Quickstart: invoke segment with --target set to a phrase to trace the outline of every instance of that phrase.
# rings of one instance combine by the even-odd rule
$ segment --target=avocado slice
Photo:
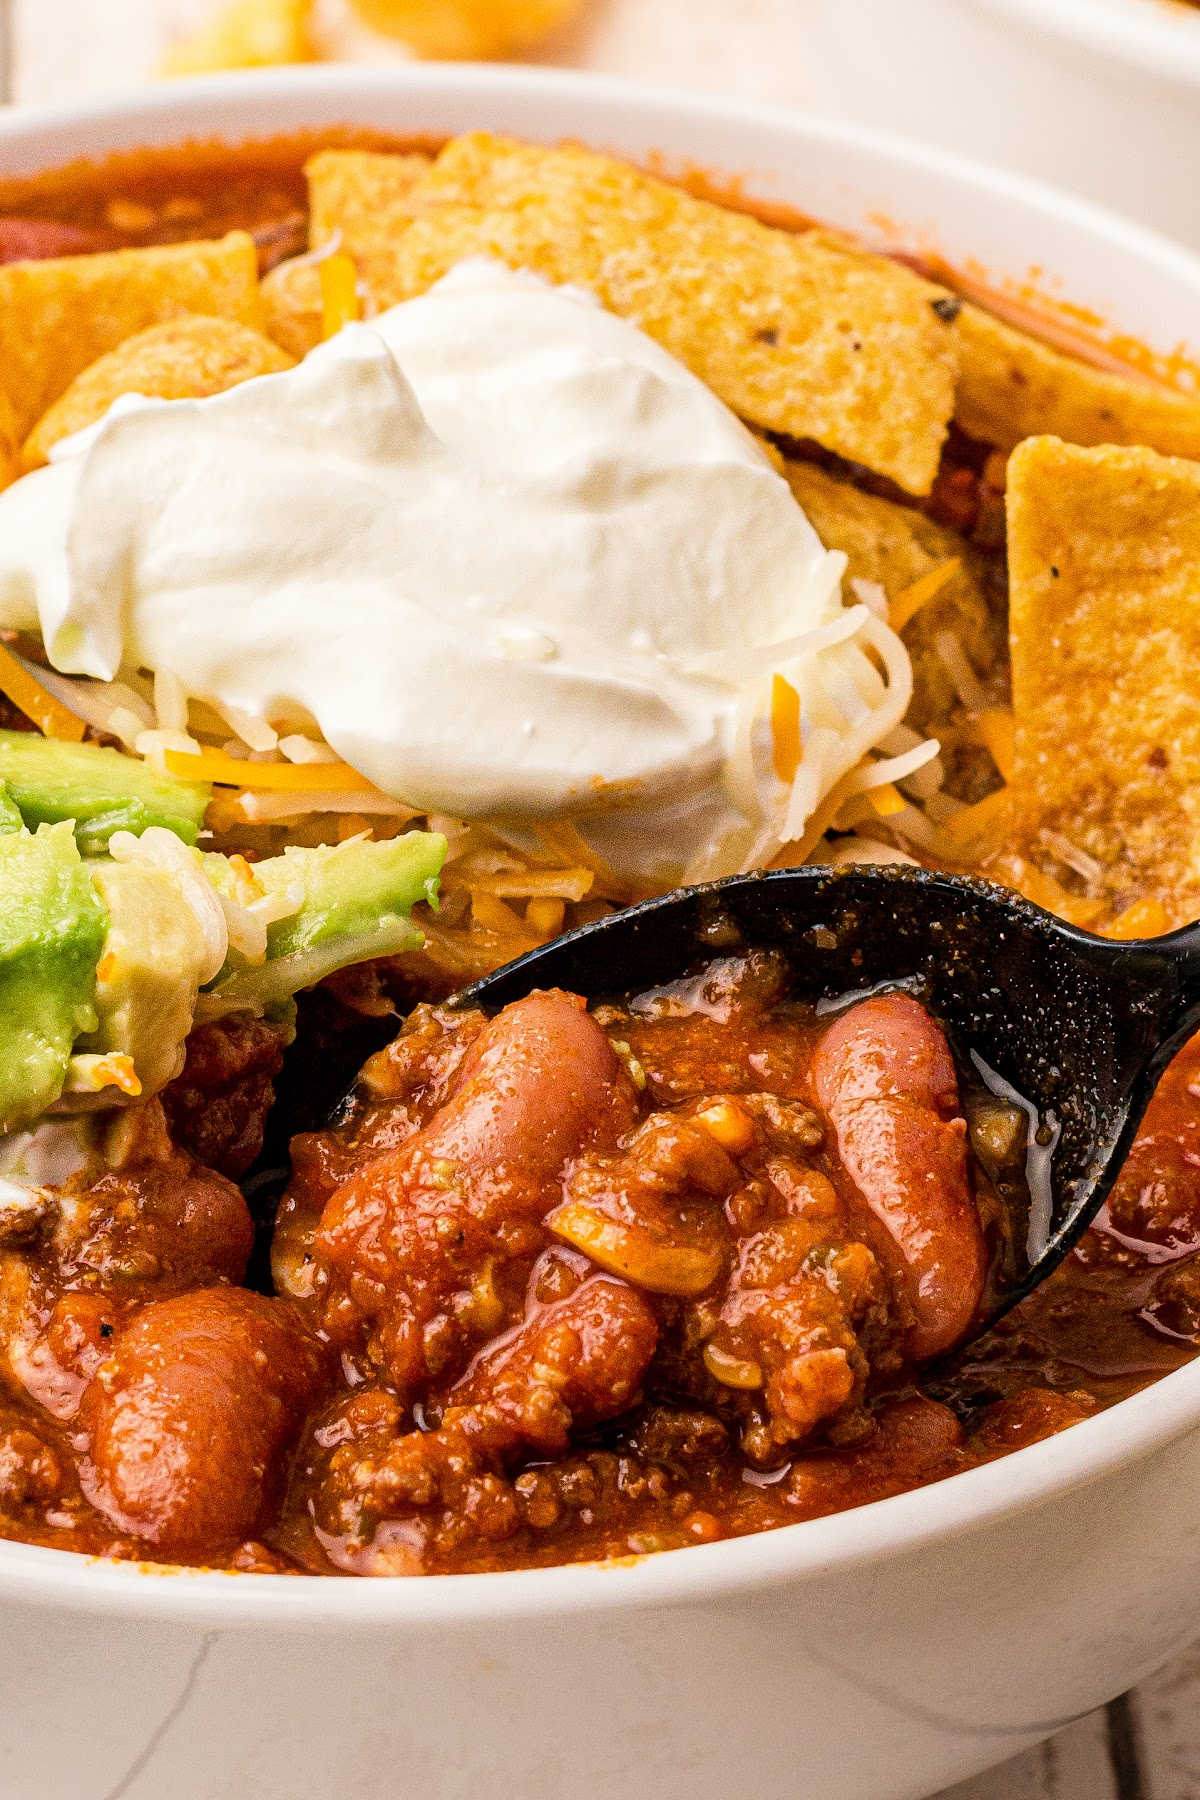
[[[83,862],[70,821],[4,833],[0,791],[0,1134],[28,1123],[57,1102],[79,1109],[157,1092],[179,1072],[194,1017],[212,1018],[236,1010],[280,1012],[297,992],[347,964],[416,947],[423,939],[408,914],[420,899],[434,903],[447,842],[437,834],[417,832],[383,842],[352,841],[336,847],[296,848],[249,868],[184,846],[163,830],[138,846],[117,845],[122,854]],[[246,904],[247,885],[256,898],[286,893],[298,910],[268,926],[266,961],[253,965],[231,951],[216,979],[203,989],[215,951],[204,925],[203,878],[227,898]]]
[[[24,823],[21,813],[9,794],[5,784],[0,781],[0,835],[24,830]]]
[[[269,895],[297,890],[302,897],[298,911],[268,927],[267,961],[260,967],[228,967],[204,996],[204,1016],[241,1007],[268,1010],[343,966],[419,947],[423,936],[408,915],[419,900],[436,904],[438,879],[447,848],[445,837],[437,833],[411,832],[387,841],[351,840],[340,845],[311,848],[290,847],[280,856],[254,864],[253,875]],[[225,858],[212,854],[204,858],[206,871],[219,890],[230,894],[232,877]]]
[[[97,969],[108,924],[107,914],[85,870],[69,822],[42,827],[37,833],[11,832],[0,835],[0,1131],[8,1132],[36,1118],[60,1096],[75,1039],[98,1023],[93,1003]]]
[[[0,778],[7,800],[15,806],[27,827],[71,819],[80,849],[86,856],[102,852],[114,831],[125,829],[139,835],[150,826],[164,826],[190,845],[196,841],[212,791],[210,786],[159,774],[146,763],[110,748],[89,743],[69,743],[28,732],[0,730]]]
[[[143,1093],[156,1093],[181,1072],[195,1005],[208,954],[207,943],[194,911],[183,900],[168,870],[137,862],[115,863],[107,860],[90,865],[91,879],[108,912],[108,928],[97,970],[95,997],[97,1026],[75,1045],[75,1055],[107,1057],[113,1054],[129,1057]]]

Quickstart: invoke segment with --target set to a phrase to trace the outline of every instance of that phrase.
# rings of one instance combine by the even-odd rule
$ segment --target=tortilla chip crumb
[[[20,434],[23,438],[79,373],[131,336],[184,313],[217,315],[260,330],[263,320],[254,241],[247,232],[235,231],[218,241],[196,241],[0,266],[0,369]]]
[[[1200,463],[1165,458],[1144,447],[1075,447],[1049,436],[1022,443],[1009,464],[1008,514],[1013,697],[1015,720],[1013,794],[1019,836],[1033,849],[1053,833],[1102,865],[1109,890],[1159,894],[1176,921],[1194,916],[1200,891],[1200,718],[1190,673],[1200,666]]]
[[[957,327],[934,307],[944,291],[897,264],[843,248],[823,233],[790,233],[700,199],[617,160],[571,146],[547,149],[479,133],[452,140],[403,204],[420,216],[398,231],[396,219],[353,223],[363,273],[380,307],[420,294],[467,256],[484,254],[556,281],[586,284],[613,311],[632,320],[704,380],[731,408],[757,427],[815,441],[920,495],[932,486],[950,414],[957,368]]]
[[[956,421],[970,436],[1008,451],[1028,437],[1047,433],[1078,445],[1123,444],[1146,445],[1165,455],[1200,458],[1200,400],[1138,379],[1094,368],[1029,336],[972,304],[964,304],[960,319],[961,368],[955,413]]]
[[[253,377],[292,368],[294,360],[267,337],[232,320],[185,315],[135,335],[85,369],[43,417],[25,443],[21,461],[26,471],[43,464],[52,445],[99,420],[118,397],[132,393],[167,399],[199,398],[219,393]]]

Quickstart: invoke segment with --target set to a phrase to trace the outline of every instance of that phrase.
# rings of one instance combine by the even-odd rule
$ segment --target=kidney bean
[[[899,1253],[915,1318],[908,1345],[914,1358],[929,1358],[949,1348],[967,1332],[981,1300],[986,1272],[984,1236],[968,1179],[966,1125],[958,1109],[957,1075],[943,1032],[914,998],[901,992],[863,1000],[836,1019],[819,1041],[812,1069],[816,1097],[833,1124],[841,1161],[873,1213],[886,1228]]]
[[[114,1353],[101,1367],[84,1399],[79,1421],[90,1442],[84,1479],[91,1501],[120,1529],[148,1542],[161,1557],[186,1557],[252,1536],[276,1484],[283,1452],[318,1390],[324,1357],[290,1305],[243,1289],[222,1287],[195,1291],[146,1305],[119,1335]]]

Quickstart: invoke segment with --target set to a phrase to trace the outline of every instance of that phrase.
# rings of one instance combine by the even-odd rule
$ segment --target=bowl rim
[[[973,0],[974,4],[1043,35],[1050,35],[1074,47],[1081,45],[1117,63],[1134,67],[1176,87],[1200,86],[1200,10],[1189,17],[1187,9],[1175,0]]]
[[[978,1532],[1120,1472],[1200,1427],[1199,1358],[1131,1397],[1054,1437],[936,1483],[840,1513],[718,1543],[612,1562],[402,1580],[306,1579],[123,1563],[15,1542],[0,1543],[0,1601],[212,1627],[335,1625],[351,1629],[440,1627],[701,1602],[722,1595],[823,1578]],[[491,96],[531,103],[568,96],[581,108],[581,136],[589,132],[588,112],[639,116],[661,127],[668,142],[673,120],[715,124],[756,134],[769,131],[834,152],[841,147],[904,166],[917,179],[935,176],[1089,232],[1153,271],[1181,280],[1200,296],[1200,255],[1043,182],[873,129],[782,107],[727,100],[610,76],[525,67],[424,64],[390,70],[329,67],[199,77],[79,105],[16,109],[0,117],[0,160],[21,141],[47,135],[75,156],[70,140],[98,133],[106,141],[81,153],[136,146],[140,126],[172,127],[166,142],[232,130],[258,136],[258,103],[297,97],[312,105],[310,123],[333,122],[341,105],[417,95],[445,100],[449,124],[457,102]],[[1039,0],[983,0],[1031,12]],[[31,167],[53,166],[43,154]]]

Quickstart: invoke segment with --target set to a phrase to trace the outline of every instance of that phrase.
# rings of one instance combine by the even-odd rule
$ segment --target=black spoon
[[[623,999],[675,979],[736,948],[772,948],[787,954],[797,997],[817,1000],[899,985],[912,988],[949,1029],[958,1051],[994,1092],[1020,1096],[1037,1118],[1028,1164],[1032,1205],[1017,1269],[993,1294],[979,1330],[1045,1279],[1093,1220],[1109,1193],[1160,1076],[1175,1050],[1200,1024],[1200,924],[1148,942],[1112,942],[1078,930],[993,884],[906,867],[807,868],[758,873],[669,893],[580,928],[508,964],[458,996],[461,1003],[494,1011],[536,988],[560,987],[593,1001]]]

